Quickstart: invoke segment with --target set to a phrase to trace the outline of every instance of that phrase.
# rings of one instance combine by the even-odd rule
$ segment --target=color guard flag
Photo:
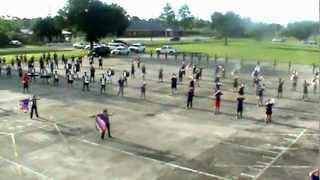
[[[24,100],[20,100],[19,105],[21,111],[25,113],[27,113],[29,110],[29,99],[22,99]]]
[[[99,113],[96,117],[96,125],[97,131],[98,129],[100,133],[106,130],[106,125],[104,119],[103,121],[103,116],[100,114]]]

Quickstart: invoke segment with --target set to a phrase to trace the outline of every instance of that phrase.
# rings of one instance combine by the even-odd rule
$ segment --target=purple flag
[[[105,122],[103,118],[103,117],[105,117],[100,114],[99,113],[96,117],[96,126],[97,128],[100,132],[105,131],[106,127],[106,126]]]
[[[24,99],[20,101],[19,104],[20,110],[25,113],[27,113],[29,110],[29,99]]]

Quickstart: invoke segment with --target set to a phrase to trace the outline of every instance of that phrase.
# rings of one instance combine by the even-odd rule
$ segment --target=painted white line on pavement
[[[0,155],[0,159],[2,159],[2,160],[7,162],[11,164],[26,170],[36,175],[49,180],[54,180],[54,179],[47,176],[28,167],[23,165],[11,160],[5,158],[1,156]]]
[[[227,142],[221,142],[224,144],[229,145],[233,145],[238,146],[242,148],[255,151],[260,152],[265,152],[274,154],[278,154],[279,152],[269,150],[253,147],[247,146],[239,144]]]
[[[267,167],[264,165],[236,165],[230,164],[232,165],[226,164],[217,164],[213,165],[216,167],[227,168],[248,168],[252,167],[256,168],[260,168],[261,171],[264,167]],[[312,168],[312,166],[308,166],[292,165],[272,165],[274,166],[270,166],[270,168],[275,168],[292,169],[299,169],[303,168],[304,169],[308,169]]]
[[[12,134],[4,132],[0,132],[0,135],[10,136]]]
[[[14,156],[16,160],[17,162],[18,160],[18,155],[19,157],[17,150],[16,142],[15,139],[15,135],[14,134],[10,134],[11,138],[12,146],[13,146]],[[21,175],[22,174],[21,167],[19,166],[17,166],[18,174]]]
[[[255,178],[252,178],[255,180],[259,178],[264,172],[265,174],[265,171],[273,165],[281,156],[287,152],[289,148],[293,146],[304,134],[306,131],[306,129],[304,129],[304,131],[303,129],[297,137],[296,137],[295,141],[291,143],[288,147],[282,150],[268,165],[255,176]]]
[[[247,177],[254,178],[256,176],[254,175],[253,175],[245,173],[241,173],[241,176],[246,176]]]
[[[166,162],[159,160],[142,156],[131,152],[126,151],[111,147],[107,146],[102,146],[105,148],[123,153],[131,156],[138,157],[143,159],[148,160],[159,163],[175,168],[190,172],[195,173],[201,175],[207,176],[208,177],[217,178],[220,180],[229,180],[229,178],[227,178],[216,175],[198,170],[197,170],[190,168],[167,162]],[[89,144],[96,146],[100,146],[102,144],[98,144],[85,139],[75,138],[76,140]]]

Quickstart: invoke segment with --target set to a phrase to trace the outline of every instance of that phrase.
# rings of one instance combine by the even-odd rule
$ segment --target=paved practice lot
[[[116,83],[107,87],[107,94],[99,95],[99,83],[93,84],[90,92],[81,92],[82,83],[77,81],[73,88],[67,88],[65,81],[60,88],[42,84],[40,80],[31,85],[32,92],[41,98],[38,104],[41,118],[30,120],[29,115],[18,111],[18,100],[29,96],[21,93],[21,87],[17,77],[0,77],[0,180],[30,180],[41,179],[70,180],[74,179],[81,180],[196,180],[228,179],[301,180],[308,179],[308,172],[320,166],[319,145],[320,134],[319,129],[319,94],[310,94],[311,100],[306,102],[301,101],[302,79],[297,92],[290,92],[291,84],[288,79],[287,65],[279,65],[274,73],[271,64],[263,64],[268,97],[275,97],[278,76],[286,79],[284,98],[276,101],[274,112],[273,124],[267,126],[264,122],[264,108],[257,107],[255,93],[251,85],[250,74],[255,64],[246,64],[241,68],[242,80],[247,84],[244,120],[236,120],[235,116],[236,104],[235,99],[236,95],[232,90],[232,82],[229,71],[241,66],[229,60],[227,76],[223,88],[222,114],[214,115],[212,107],[213,77],[214,65],[201,62],[205,68],[202,80],[194,98],[194,110],[185,110],[187,81],[178,86],[178,95],[170,96],[170,75],[177,72],[179,63],[174,60],[162,61],[146,58],[142,60],[147,66],[147,100],[140,99],[141,72],[137,68],[136,79],[129,79],[128,86],[125,90],[125,97],[116,97],[117,87]],[[114,114],[111,119],[112,139],[100,140],[99,135],[94,126],[94,119],[89,117],[106,108]],[[125,69],[130,70],[130,58],[110,58],[105,60],[105,69],[112,66],[118,75]],[[311,66],[295,66],[307,80],[311,79]],[[165,83],[159,83],[157,79],[160,66],[164,67]]]

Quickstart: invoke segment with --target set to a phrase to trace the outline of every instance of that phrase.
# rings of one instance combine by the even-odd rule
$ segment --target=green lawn
[[[287,42],[283,43],[273,43],[270,41],[264,41],[260,42],[250,39],[230,39],[229,46],[224,46],[224,41],[220,40],[210,40],[203,42],[176,42],[172,43],[164,42],[156,42],[149,44],[148,49],[149,51],[161,46],[161,44],[169,44],[176,48],[180,51],[185,52],[199,52],[208,54],[213,57],[216,53],[219,57],[223,57],[227,56],[232,59],[240,59],[242,58],[247,61],[271,61],[273,62],[275,58],[278,63],[286,63],[290,61],[296,64],[305,64],[320,63],[320,54],[319,47],[317,46],[304,45],[296,41],[291,40]]]
[[[260,42],[250,39],[230,39],[229,46],[224,46],[224,40],[217,40],[212,39],[201,42],[184,41],[178,42],[156,41],[151,43],[146,41],[147,51],[154,50],[158,47],[160,47],[165,44],[169,44],[176,48],[181,52],[198,52],[208,54],[212,57],[216,54],[220,57],[228,56],[231,59],[243,59],[246,61],[268,61],[272,62],[276,59],[278,63],[287,63],[290,61],[295,64],[310,64],[315,63],[319,64],[320,60],[320,51],[318,46],[303,45],[295,40],[290,40],[284,43],[273,43],[269,40]],[[76,56],[74,57],[86,55],[86,51],[80,50],[61,50],[38,46],[36,47],[18,48],[4,49],[0,49],[0,57],[5,57],[9,61],[17,55],[23,54],[27,54],[28,57],[33,56],[39,58],[43,53],[52,52],[50,53],[56,52],[61,57],[62,53],[67,57]]]
[[[55,51],[59,57],[61,57],[63,53],[67,59],[73,56],[76,57],[83,56],[87,54],[87,52],[83,50],[61,50],[45,48],[32,48],[30,49],[0,49],[0,57],[5,57],[8,63],[9,62],[13,59],[18,55],[27,55],[28,59],[29,58],[32,56],[34,56],[38,60],[43,53],[47,53],[50,52],[52,56]]]

